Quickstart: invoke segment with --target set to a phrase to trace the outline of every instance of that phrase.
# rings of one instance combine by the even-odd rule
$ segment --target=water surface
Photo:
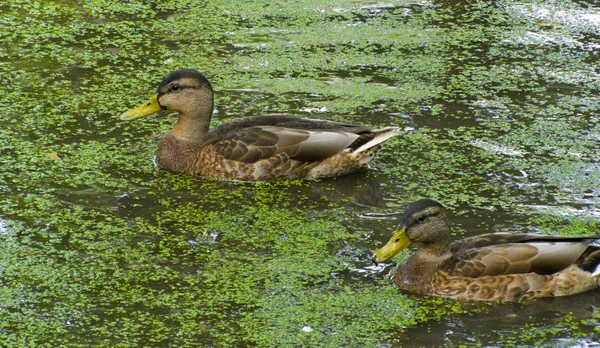
[[[402,295],[389,279],[405,252],[388,265],[372,266],[369,256],[388,239],[407,203],[424,196],[436,199],[453,211],[456,238],[496,231],[514,231],[572,235],[597,235],[600,212],[600,148],[599,87],[600,7],[591,1],[502,1],[468,4],[456,1],[361,1],[313,0],[281,4],[268,1],[228,2],[167,1],[155,2],[14,0],[0,6],[0,187],[0,242],[0,341],[3,346],[218,346],[558,346],[581,347],[599,344],[599,290],[565,298],[506,304],[475,304]],[[368,172],[316,182],[246,184],[196,179],[163,172],[152,164],[159,135],[172,127],[174,119],[165,115],[136,122],[119,122],[118,114],[146,100],[166,73],[183,67],[200,69],[211,81],[217,93],[213,125],[241,116],[278,112],[381,127],[394,124],[403,128],[402,135],[388,142]]]

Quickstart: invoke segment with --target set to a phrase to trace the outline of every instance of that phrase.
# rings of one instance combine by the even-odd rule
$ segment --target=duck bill
[[[375,263],[381,263],[387,261],[396,255],[402,250],[409,246],[411,243],[406,234],[406,227],[404,226],[399,230],[397,229],[392,237],[388,243],[384,246],[376,251],[374,259]]]
[[[121,120],[131,120],[152,115],[156,113],[162,109],[159,103],[158,104],[157,94],[154,94],[147,103],[140,106],[136,108],[131,109],[127,111],[120,116]]]

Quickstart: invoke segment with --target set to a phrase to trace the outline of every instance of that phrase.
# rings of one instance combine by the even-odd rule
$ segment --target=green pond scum
[[[430,196],[453,210],[457,238],[495,231],[518,231],[573,235],[598,234],[600,211],[600,57],[600,7],[594,1],[503,1],[487,2],[390,0],[225,1],[169,0],[161,1],[8,0],[0,4],[0,259],[0,347],[221,347],[572,346],[592,344],[600,339],[599,290],[569,298],[509,304],[480,304],[407,296],[395,289],[389,278],[396,264],[374,267],[369,256],[388,239],[408,201]],[[172,127],[173,118],[163,115],[137,122],[120,122],[120,113],[144,101],[168,72],[189,67],[205,73],[216,90],[214,125],[236,117],[278,112],[380,127],[396,124],[405,130],[385,145],[368,172],[330,180],[251,184],[194,179],[161,171],[152,162],[159,136]]]

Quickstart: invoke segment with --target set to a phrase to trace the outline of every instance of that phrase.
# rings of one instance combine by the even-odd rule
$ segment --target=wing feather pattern
[[[507,233],[483,235],[465,239],[458,245],[453,245],[453,256],[444,264],[444,268],[449,274],[475,278],[488,275],[500,275],[530,273],[552,274],[562,270],[574,264],[587,248],[589,243],[589,238],[549,236],[526,234],[511,234]]]
[[[291,159],[307,162],[314,162],[323,160],[343,151],[360,136],[352,133],[321,130],[302,130],[273,126],[258,126],[238,130],[231,133],[214,146],[214,150],[225,159],[249,163],[254,163],[261,160],[268,159],[278,154],[284,153]]]

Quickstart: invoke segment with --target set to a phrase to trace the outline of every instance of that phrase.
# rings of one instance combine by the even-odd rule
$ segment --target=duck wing
[[[275,126],[299,130],[326,130],[340,132],[345,132],[357,134],[364,133],[370,133],[372,129],[367,126],[349,124],[332,121],[306,118],[302,118],[294,116],[282,114],[271,114],[268,115],[249,117],[245,119],[250,119],[254,126]]]
[[[307,162],[321,161],[343,151],[361,136],[347,131],[315,129],[316,130],[298,129],[276,126],[255,126],[240,129],[230,132],[213,145],[213,150],[226,159],[249,163],[254,163],[261,160],[268,159],[279,154],[284,154],[290,159]]]
[[[549,236],[530,234],[510,234],[506,233],[493,236],[494,234],[478,236],[484,238],[463,242],[459,247],[453,245],[453,256],[444,263],[443,269],[450,274],[476,278],[487,275],[502,275],[528,273],[552,274],[562,270],[572,265],[583,255],[591,241],[599,239],[599,236],[587,237],[573,237]],[[489,243],[484,246],[475,246],[479,243]],[[500,244],[489,244],[503,242]]]
[[[285,114],[268,114],[266,115],[246,117],[234,119],[211,129],[210,133],[217,139],[222,137],[226,137],[229,133],[242,129],[254,127],[267,126],[274,126],[299,130],[320,130],[341,131],[353,133],[357,134],[371,131],[371,127],[348,124],[332,121],[306,118]]]
[[[594,240],[600,239],[600,236],[569,237],[563,236],[547,235],[528,233],[512,233],[491,233],[474,236],[455,241],[451,245],[451,252],[457,254],[469,249],[502,244],[515,243],[525,243],[538,241],[545,242],[574,241],[579,241],[589,243]]]

